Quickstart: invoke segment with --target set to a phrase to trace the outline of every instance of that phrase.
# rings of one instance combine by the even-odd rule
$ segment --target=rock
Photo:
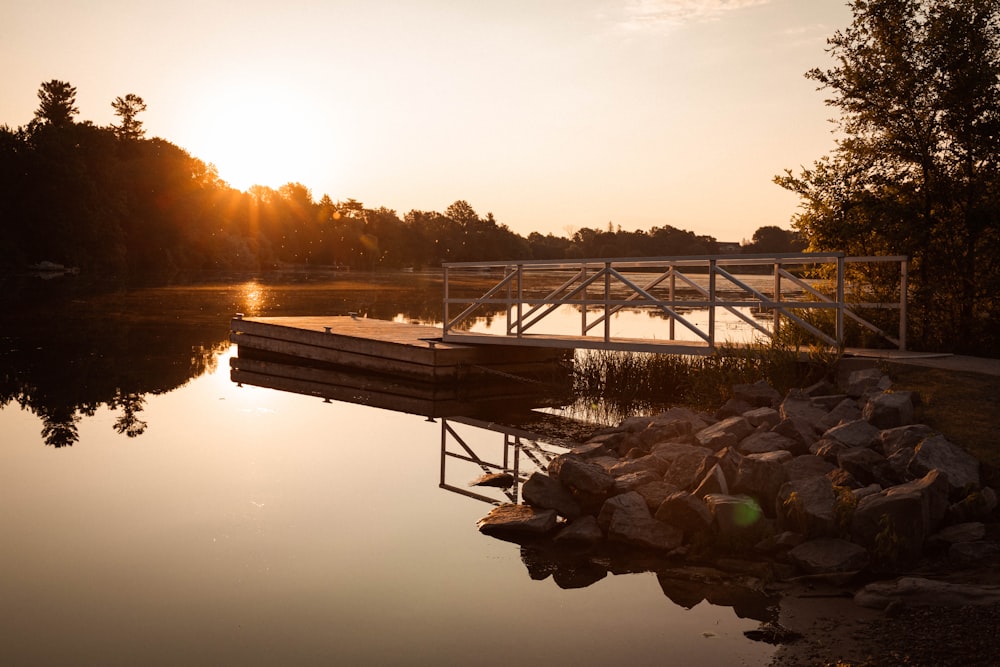
[[[490,473],[483,475],[470,483],[470,486],[489,487],[507,489],[514,485],[514,476],[509,473]]]
[[[837,441],[848,447],[873,447],[878,439],[879,432],[877,428],[863,419],[857,420],[840,424],[824,432],[823,438]]]
[[[760,529],[765,515],[756,500],[750,496],[738,495],[709,494],[704,499],[712,514],[714,522],[722,538],[737,538]]]
[[[866,497],[858,502],[851,521],[851,536],[853,541],[867,548],[882,566],[893,566],[915,560],[920,556],[924,542],[937,528],[947,509],[947,497],[948,487],[943,475],[935,470],[921,479],[886,489],[880,493]]]
[[[526,505],[516,504],[503,504],[495,508],[485,517],[478,522],[478,529],[484,534],[494,536],[514,536],[541,535],[553,531],[557,524],[557,516],[555,511],[544,509],[539,510]]]
[[[726,447],[734,446],[754,431],[746,419],[741,416],[734,416],[716,423],[703,429],[695,434],[696,441],[702,446],[717,451]]]
[[[998,507],[998,500],[997,495],[991,487],[984,487],[970,493],[963,499],[949,507],[947,517],[950,522],[957,523],[976,520],[983,520],[989,518]]]
[[[708,530],[712,523],[712,514],[707,505],[698,497],[690,493],[679,491],[667,497],[656,511],[655,518],[682,531],[689,538],[693,535]]]
[[[696,432],[706,427],[708,423],[700,414],[687,408],[678,407],[674,407],[663,412],[653,418],[652,423],[657,424],[665,424],[676,421],[680,421],[687,422],[691,428],[691,432]]]
[[[553,539],[558,543],[587,546],[596,544],[603,540],[604,536],[599,526],[596,518],[590,515],[586,515],[572,521],[559,531]]]
[[[820,477],[825,475],[837,467],[820,456],[812,455],[801,455],[784,464],[789,481],[796,480],[807,479],[811,477]]]
[[[739,467],[732,489],[732,493],[749,495],[755,498],[762,507],[773,508],[780,488],[787,482],[787,472],[780,462],[749,458],[745,458]]]
[[[742,454],[746,455],[769,452],[782,451],[789,451],[795,447],[797,443],[788,437],[772,431],[757,431],[748,436],[736,445],[736,449]]]
[[[877,484],[884,487],[892,486],[901,480],[895,473],[885,457],[872,449],[864,448],[854,448],[841,451],[837,457],[838,465],[852,475],[862,485]]]
[[[953,493],[959,493],[978,487],[980,483],[980,470],[979,461],[940,435],[933,435],[924,439],[915,449],[915,454],[910,463],[909,470],[916,477],[936,469],[946,474],[948,483]]]
[[[777,450],[779,451],[768,452],[757,454],[749,454],[746,458],[754,459],[764,461],[775,462],[783,465],[788,462],[793,461],[796,457],[791,452],[784,450]]]
[[[835,509],[837,498],[831,481],[825,477],[821,476],[789,481],[780,488],[776,502],[776,512],[780,529],[798,532],[811,537],[821,537],[832,536],[835,531]]]
[[[676,486],[660,480],[640,486],[635,489],[645,500],[648,508],[651,512],[655,512],[664,499],[669,495],[679,490]]]
[[[851,492],[854,498],[855,503],[866,497],[879,493],[884,489],[878,484],[871,484],[861,488],[852,489]]]
[[[868,552],[862,547],[842,539],[830,538],[822,538],[805,542],[791,549],[788,553],[788,559],[806,573],[824,575],[857,572],[867,567],[869,560]]]
[[[593,438],[586,443],[572,448],[569,453],[582,458],[588,458],[600,456],[607,456],[610,452],[608,441],[612,438],[609,437],[598,440]]]
[[[877,390],[887,390],[891,385],[891,380],[876,368],[871,368],[852,372],[849,376],[847,384],[846,392],[850,397],[859,398],[870,391]]]
[[[796,417],[784,419],[772,429],[773,432],[778,433],[788,438],[796,443],[795,447],[790,449],[794,454],[798,455],[806,453],[816,438],[818,432],[812,424],[803,419]]]
[[[654,482],[662,482],[660,475],[655,470],[642,470],[637,472],[629,473],[620,476],[616,476],[613,491],[616,495],[637,490],[641,487]]]
[[[805,542],[806,537],[799,533],[788,531],[784,531],[768,537],[760,542],[754,547],[756,551],[768,554],[776,554],[785,552]]]
[[[967,522],[948,526],[929,537],[927,541],[928,546],[936,549],[947,548],[955,544],[980,541],[985,537],[986,533],[985,525],[981,522]]]
[[[890,603],[897,602],[910,606],[953,607],[961,607],[973,605],[992,605],[1000,603],[1000,587],[957,584],[917,577],[902,577],[892,581],[882,581],[870,583],[855,594],[854,600],[859,606],[875,609],[885,609]]]
[[[709,459],[709,454],[697,451],[690,451],[675,457],[664,475],[663,480],[668,483],[675,485],[678,489],[687,489],[699,482],[706,463]]]
[[[974,542],[964,542],[951,545],[948,551],[948,556],[950,560],[963,567],[968,567],[981,564],[988,561],[993,563],[1000,555],[1000,544],[995,542],[978,541]]]
[[[814,432],[819,432],[818,424],[827,414],[826,410],[814,403],[812,398],[799,390],[789,390],[787,395],[780,405],[779,411],[783,420],[800,420],[804,423],[809,425],[809,429]]]
[[[817,425],[819,430],[824,432],[843,423],[854,421],[858,420],[862,418],[862,412],[858,405],[856,400],[847,398],[841,400],[832,408],[830,412],[819,421]]]
[[[911,392],[884,392],[870,397],[865,405],[862,415],[864,419],[879,429],[889,429],[912,424],[914,416],[914,407]]]
[[[761,407],[743,413],[742,416],[749,422],[752,427],[757,428],[763,426],[769,428],[773,428],[781,421],[781,417],[776,409],[769,407]]]
[[[733,393],[735,398],[749,404],[753,407],[773,407],[777,405],[781,402],[781,395],[766,382],[762,380],[752,384],[738,384],[733,386]]]
[[[720,465],[717,463],[712,466],[692,493],[695,496],[702,499],[709,494],[729,494],[729,485],[725,475]]]
[[[826,475],[826,476],[835,487],[841,487],[853,490],[854,489],[862,488],[864,485],[860,482],[849,472],[842,468],[836,468]]]
[[[645,471],[652,471],[660,476],[669,468],[670,462],[664,458],[653,454],[649,454],[641,457],[623,461],[611,467],[608,471],[612,476],[617,477],[627,474]]]
[[[754,406],[747,402],[736,398],[730,398],[715,413],[715,417],[720,420],[736,416],[740,416],[744,413],[752,410]]]
[[[926,438],[935,433],[931,428],[925,425],[906,425],[899,427],[882,430],[879,435],[882,452],[887,458],[900,449],[913,449]]]
[[[581,515],[582,510],[579,504],[570,491],[560,482],[540,472],[534,472],[522,486],[521,491],[524,502],[538,508],[555,510],[558,514],[569,519],[573,519]]]
[[[896,449],[886,460],[892,471],[893,476],[897,479],[907,479],[911,477],[909,470],[910,465],[915,455],[915,450],[913,447]]]
[[[708,448],[685,443],[671,442],[656,444],[652,449],[652,454],[666,460],[670,464],[679,457],[688,454],[695,454],[702,455],[706,457],[711,456],[714,451]]]
[[[671,551],[681,546],[683,542],[683,535],[682,531],[650,517],[644,518],[630,518],[623,512],[618,512],[613,515],[608,531],[609,539],[641,547],[663,551]]]
[[[621,514],[625,521],[637,522],[652,518],[652,514],[643,496],[635,491],[611,497],[604,502],[597,517],[598,524],[603,531],[607,532],[615,515]]]
[[[614,487],[614,478],[599,465],[573,458],[566,458],[558,468],[558,478],[564,485],[573,490],[586,494],[596,496],[606,493]]]

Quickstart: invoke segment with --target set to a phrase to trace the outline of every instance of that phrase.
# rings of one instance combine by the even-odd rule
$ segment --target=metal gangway
[[[733,324],[746,329],[756,342],[773,340],[785,326],[798,327],[814,344],[843,351],[848,322],[869,331],[901,351],[906,349],[907,258],[903,256],[848,257],[843,253],[791,253],[635,258],[444,263],[444,342],[701,354],[712,354],[720,344],[745,344],[751,340],[732,340]],[[615,317],[624,311],[640,310],[658,319],[653,335],[626,336],[615,330]],[[573,310],[573,330],[565,330],[566,310]],[[560,319],[562,331],[548,325]],[[506,324],[498,334],[497,319]],[[899,328],[885,325],[887,319]]]

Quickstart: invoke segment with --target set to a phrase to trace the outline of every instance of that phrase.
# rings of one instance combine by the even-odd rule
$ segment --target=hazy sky
[[[829,64],[825,39],[851,20],[845,0],[322,0],[155,2],[140,0],[7,0],[0,8],[0,124],[27,125],[37,106],[40,83],[55,78],[77,86],[78,119],[105,125],[115,121],[110,101],[131,92],[144,97],[147,136],[161,136],[218,167],[221,177],[242,190],[255,182],[275,187],[294,180],[308,187],[317,201],[323,195],[395,209],[401,216],[412,209],[442,211],[459,198],[525,236],[532,231],[562,235],[581,227],[605,227],[609,221],[629,231],[667,224],[728,241],[747,239],[762,225],[787,226],[798,199],[770,182],[774,175],[812,162],[833,148],[829,119],[835,115],[804,71]]]

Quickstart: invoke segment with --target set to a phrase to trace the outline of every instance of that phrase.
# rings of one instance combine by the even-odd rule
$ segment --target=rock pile
[[[521,486],[524,504],[499,506],[478,523],[482,533],[513,539],[540,535],[556,544],[587,546],[607,542],[622,543],[687,560],[730,554],[755,554],[785,565],[789,574],[847,575],[868,568],[891,569],[915,561],[926,549],[953,550],[955,557],[975,558],[983,521],[997,509],[997,493],[981,484],[979,461],[926,426],[913,423],[916,396],[906,391],[892,391],[890,379],[875,369],[854,372],[840,392],[826,383],[791,391],[783,397],[765,383],[735,386],[734,397],[713,416],[676,407],[656,416],[631,418],[552,460],[545,473],[535,473]]]

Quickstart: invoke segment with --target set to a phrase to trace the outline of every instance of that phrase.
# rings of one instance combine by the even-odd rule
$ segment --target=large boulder
[[[736,478],[732,487],[732,493],[749,495],[755,498],[761,506],[770,509],[774,508],[776,498],[780,489],[788,481],[786,469],[779,461],[747,457],[741,463],[737,471]]]
[[[880,493],[863,498],[858,503],[851,520],[851,532],[852,540],[868,549],[874,560],[885,566],[894,566],[915,560],[921,555],[924,542],[938,527],[948,508],[948,487],[943,475],[933,470],[922,479],[887,489]]]
[[[695,438],[700,445],[716,451],[726,447],[734,446],[752,433],[754,429],[746,419],[741,416],[735,416],[723,420],[705,428],[695,434]]]
[[[877,368],[870,368],[852,372],[848,378],[846,390],[847,394],[855,398],[859,398],[870,392],[881,391],[885,391],[891,387],[891,380]]]
[[[614,487],[614,477],[598,464],[574,458],[566,458],[558,468],[558,480],[572,490],[591,496],[598,496],[606,493]]]
[[[810,454],[806,455],[798,456],[783,464],[789,481],[805,479],[824,476],[837,467],[822,457]]]
[[[880,430],[879,439],[882,452],[887,458],[900,449],[914,449],[925,439],[936,432],[928,426],[920,424],[913,424]]]
[[[769,407],[760,407],[743,413],[742,415],[755,429],[763,426],[770,429],[776,426],[781,421],[781,417],[779,413],[776,409]]]
[[[839,467],[851,474],[862,486],[876,483],[884,487],[891,486],[901,481],[886,458],[874,450],[866,448],[849,448],[838,453],[837,460]]]
[[[782,486],[778,494],[775,507],[779,529],[798,532],[813,537],[834,536],[836,528],[836,512],[837,496],[831,481],[826,476],[815,476],[790,481]]]
[[[710,457],[710,453],[700,448],[692,448],[691,450],[674,457],[663,477],[664,481],[674,485],[679,489],[688,489],[699,482],[706,464]]]
[[[879,434],[879,430],[868,422],[862,419],[858,419],[853,421],[842,423],[824,432],[823,439],[836,441],[848,447],[873,447],[877,441]]]
[[[790,451],[796,447],[796,442],[788,437],[772,431],[756,431],[741,441],[736,447],[741,454],[747,455],[778,451]]]
[[[712,514],[714,523],[721,538],[738,539],[759,532],[763,524],[764,516],[762,509],[754,498],[744,495],[709,494],[704,499]]]
[[[557,525],[557,516],[555,510],[537,509],[523,504],[503,504],[495,508],[485,517],[478,522],[478,528],[483,534],[500,537],[538,536],[548,533],[555,529]]]
[[[953,494],[962,496],[981,485],[979,461],[940,435],[934,435],[924,439],[915,449],[915,454],[909,465],[910,472],[915,476],[923,475],[932,470],[939,470],[946,474],[948,484]]]
[[[844,398],[839,401],[828,414],[821,419],[818,423],[819,430],[824,432],[843,423],[854,421],[862,418],[862,411],[859,407],[856,399]]]
[[[783,420],[800,420],[809,426],[810,430],[816,432],[820,430],[818,425],[829,412],[818,404],[809,396],[800,390],[792,389],[788,393],[778,409]]]
[[[883,392],[870,397],[866,403],[861,416],[874,426],[880,429],[889,429],[912,424],[914,417],[914,407],[912,394],[908,392]]]
[[[655,518],[682,531],[688,537],[708,530],[712,524],[712,514],[707,505],[699,498],[690,493],[681,491],[667,497],[656,511]]]
[[[582,512],[580,505],[569,490],[560,482],[540,472],[534,472],[521,487],[522,496],[525,502],[534,507],[554,510],[562,516],[571,519],[578,517]]]
[[[604,502],[597,517],[598,523],[602,530],[607,532],[615,515],[620,514],[625,521],[639,521],[653,517],[643,495],[633,491],[611,497]]]

